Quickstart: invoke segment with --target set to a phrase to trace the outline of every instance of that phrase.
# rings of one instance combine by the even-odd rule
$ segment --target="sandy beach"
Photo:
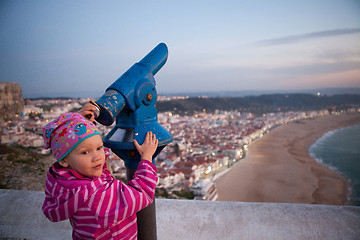
[[[335,129],[353,125],[360,123],[360,113],[352,113],[354,114],[332,115],[325,116],[314,119],[309,119],[293,122],[287,125],[278,127],[273,130],[262,138],[250,144],[249,149],[245,158],[236,164],[225,174],[217,179],[215,183],[218,193],[217,201],[271,202],[280,203],[299,203],[344,205],[347,200],[348,190],[349,184],[346,178],[334,172],[325,166],[315,161],[309,154],[308,149],[317,139],[327,132]]]

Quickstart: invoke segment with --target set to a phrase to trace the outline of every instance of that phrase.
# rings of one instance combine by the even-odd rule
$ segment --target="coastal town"
[[[155,163],[158,169],[159,179],[157,189],[157,196],[167,198],[186,198],[208,200],[216,200],[217,194],[213,181],[233,165],[245,157],[249,143],[261,138],[275,127],[304,119],[317,117],[329,114],[328,110],[302,112],[288,112],[270,113],[257,116],[251,113],[234,111],[222,111],[208,112],[204,109],[192,115],[181,115],[170,112],[164,112],[158,113],[158,122],[173,135],[173,143],[169,144],[157,157]],[[77,111],[91,99],[45,99],[33,100],[27,99],[24,110],[13,119],[1,124],[0,129],[0,144],[16,145],[24,147],[39,154],[46,156],[50,155],[49,150],[43,149],[42,126],[51,121],[64,112]],[[114,175],[119,179],[126,179],[126,170],[122,160],[112,152],[109,159]],[[113,127],[108,127],[98,124],[99,129],[104,137]],[[169,100],[165,96],[158,101]]]

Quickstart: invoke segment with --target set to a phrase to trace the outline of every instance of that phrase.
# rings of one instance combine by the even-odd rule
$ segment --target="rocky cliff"
[[[1,122],[12,119],[17,114],[18,114],[23,111],[24,107],[24,100],[22,94],[22,90],[18,83],[12,82],[0,82],[0,122]]]

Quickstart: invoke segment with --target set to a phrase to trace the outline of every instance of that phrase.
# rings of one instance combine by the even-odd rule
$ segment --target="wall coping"
[[[321,205],[277,203],[262,203],[207,201],[160,199],[156,199],[157,239],[161,240],[194,239],[200,240],[219,239],[349,239],[359,239],[360,233],[360,207],[352,206],[343,206]],[[40,210],[45,196],[43,192],[0,189],[0,239],[71,239],[71,227],[68,221],[53,223],[46,219]]]

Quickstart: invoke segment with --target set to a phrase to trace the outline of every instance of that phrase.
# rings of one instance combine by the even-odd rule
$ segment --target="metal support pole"
[[[154,196],[154,198],[152,204],[151,204],[142,210],[137,213],[138,238],[140,240],[157,240],[156,223],[155,199],[155,197]],[[126,168],[126,172],[127,178],[128,181],[132,179],[136,169],[134,169]]]

